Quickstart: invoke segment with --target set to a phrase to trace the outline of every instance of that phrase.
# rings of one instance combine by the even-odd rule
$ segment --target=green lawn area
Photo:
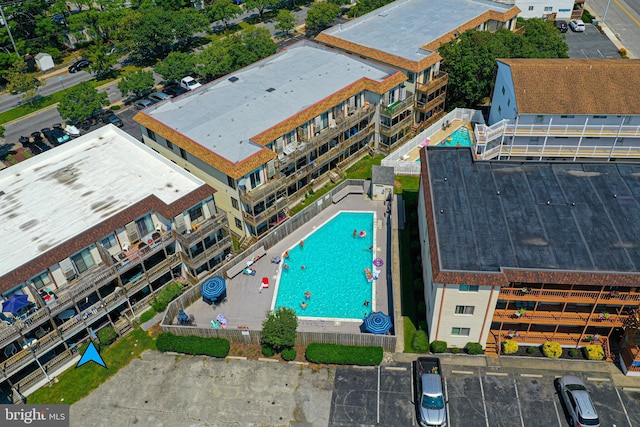
[[[101,352],[103,358],[108,368],[108,370],[94,363],[90,363],[77,368],[71,368],[59,376],[59,382],[54,384],[50,387],[44,386],[26,398],[28,404],[72,404],[86,396],[134,359],[139,357],[142,352],[148,349],[155,349],[155,339],[139,328],[136,329]]]

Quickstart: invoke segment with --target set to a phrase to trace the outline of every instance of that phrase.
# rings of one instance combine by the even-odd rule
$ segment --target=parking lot
[[[575,59],[585,59],[620,58],[618,50],[614,44],[592,24],[585,23],[586,28],[584,32],[574,32],[570,29],[565,33],[566,37],[566,42],[569,47],[569,57]]]

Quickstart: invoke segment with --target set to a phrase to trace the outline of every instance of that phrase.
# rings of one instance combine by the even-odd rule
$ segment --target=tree
[[[149,71],[139,70],[140,71],[131,72],[124,76],[118,84],[118,88],[123,95],[131,93],[135,94],[135,96],[140,97],[147,91],[154,86],[153,72]]]
[[[277,23],[275,26],[276,29],[281,31],[288,35],[292,31],[295,26],[295,17],[293,13],[287,9],[280,9],[276,18]]]
[[[222,21],[226,29],[229,21],[242,13],[242,10],[240,6],[236,4],[231,0],[216,0],[212,5],[208,5],[205,10],[205,13],[210,22],[213,23],[217,21]]]
[[[319,3],[314,3],[309,10],[307,15],[306,22],[307,29],[313,30],[320,29],[327,27],[340,15],[341,11],[339,6],[333,3],[321,2]]]
[[[26,63],[21,59],[19,59],[13,63],[11,67],[3,77],[8,81],[7,88],[10,93],[21,94],[24,100],[32,100],[36,95],[37,89],[41,84],[35,77],[35,73],[26,73]]]
[[[214,40],[203,52],[198,55],[197,62],[198,62],[197,73],[209,81],[234,70],[231,55],[230,55],[225,43],[219,40]]]
[[[96,43],[88,48],[86,52],[86,59],[90,61],[90,64],[88,68],[90,72],[94,73],[99,77],[113,71],[113,67],[118,61],[116,55],[109,54],[110,46],[104,44],[101,39],[96,39]]]
[[[257,9],[260,19],[264,18],[263,17],[264,11],[268,8],[277,6],[281,1],[279,0],[245,0],[245,6],[246,10]]]
[[[297,317],[293,309],[285,307],[278,307],[275,311],[271,312],[263,323],[262,338],[263,343],[266,344],[275,350],[280,351],[284,349],[294,347],[296,338],[296,332],[298,324]]]
[[[90,82],[82,82],[66,90],[65,95],[58,105],[58,111],[62,118],[73,123],[77,123],[93,115],[96,111],[101,110],[103,106],[109,105],[107,94],[104,92],[99,92],[92,86]]]
[[[196,57],[192,54],[180,52],[172,52],[155,67],[155,71],[163,77],[163,79],[167,81],[178,80],[187,75],[193,73],[196,65]]]

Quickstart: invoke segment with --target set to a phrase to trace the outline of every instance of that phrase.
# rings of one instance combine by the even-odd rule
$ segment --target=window
[[[156,137],[155,133],[151,130],[147,129],[147,134],[150,139],[154,141],[156,141]]]
[[[234,179],[229,176],[227,176],[228,184],[228,186],[234,189],[236,189],[236,183],[235,179]]]
[[[189,213],[190,220],[192,223],[197,221],[203,217],[202,203],[198,203],[198,204],[188,210],[188,215]]]
[[[183,159],[187,160],[187,155],[186,151],[182,148],[180,148],[180,154]]]
[[[89,247],[79,253],[71,257],[71,261],[72,260],[79,274],[80,274],[92,267],[95,264],[91,256]]]
[[[136,220],[135,222],[136,224],[141,238],[148,234],[150,234],[153,230],[154,232],[154,226],[150,215],[147,215],[144,217]]]
[[[528,9],[529,11],[533,11],[534,10],[534,6],[529,6]]]
[[[501,91],[504,96],[506,91],[504,86],[503,85]]]
[[[546,7],[544,7],[544,12],[552,12],[553,8],[554,7],[548,6]]]
[[[108,249],[117,245],[117,241],[114,234],[110,234],[110,235],[100,241],[100,244],[106,249]]]
[[[455,314],[462,314],[473,315],[474,313],[474,306],[469,306],[457,305],[455,309]]]
[[[237,218],[235,218],[235,224],[236,228],[241,229],[242,229],[242,222]]]
[[[232,205],[234,209],[239,210],[239,204],[238,200],[232,197],[231,200]]]
[[[469,336],[470,332],[470,328],[453,327],[451,333],[451,335],[456,336]]]
[[[166,139],[167,148],[173,151],[173,145],[171,141],[167,140]]]
[[[459,285],[459,291],[462,292],[478,292],[479,290],[479,285]]]
[[[46,272],[45,272],[31,279],[31,281],[38,290],[52,283],[51,279],[48,273]]]

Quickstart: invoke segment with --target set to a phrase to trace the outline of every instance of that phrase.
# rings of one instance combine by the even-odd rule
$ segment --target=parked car
[[[557,383],[558,393],[563,401],[568,413],[570,420],[570,424],[574,427],[600,427],[600,422],[595,408],[588,392],[582,380],[575,376],[571,375],[566,375],[559,379]]]
[[[168,94],[161,92],[154,92],[147,96],[148,99],[157,103],[158,102],[164,101],[164,100],[172,98],[172,96]]]
[[[186,76],[181,80],[180,85],[183,88],[190,91],[202,86],[197,80],[190,76]]]
[[[67,70],[71,73],[75,73],[89,66],[90,64],[89,60],[84,59],[80,59],[73,64]]]
[[[441,374],[441,368],[439,358],[421,357],[414,362],[414,366],[416,394],[416,403],[419,417],[418,421],[420,426],[425,427],[444,427],[447,425],[443,381]]]
[[[137,101],[136,100],[133,104],[134,106],[137,110],[141,110],[146,108],[154,104],[155,102],[148,99],[141,99]]]
[[[49,143],[53,145],[53,146],[57,146],[65,143],[70,140],[70,136],[64,132],[61,128],[56,127],[52,129],[48,128],[43,128],[41,131]]]
[[[566,33],[568,30],[568,25],[566,21],[560,20],[556,20],[555,23],[556,28],[562,33]]]
[[[103,123],[112,124],[118,127],[122,127],[123,123],[121,119],[114,113],[112,112],[108,112],[110,113],[105,114],[102,118]]]
[[[585,26],[584,22],[580,19],[576,20],[574,20],[570,21],[570,26],[573,32],[584,32],[585,30]]]
[[[171,87],[164,88],[163,91],[164,93],[173,97],[175,97],[185,93],[189,91],[185,89],[180,86],[169,86]]]

